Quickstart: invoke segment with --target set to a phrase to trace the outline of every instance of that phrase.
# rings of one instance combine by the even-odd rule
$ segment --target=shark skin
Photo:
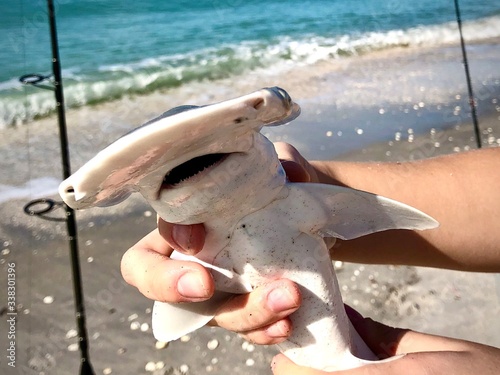
[[[179,304],[155,302],[153,312],[153,333],[160,342],[174,340],[203,326],[211,320],[222,303],[235,294],[248,293],[258,286],[279,278],[289,278],[298,284],[302,295],[302,306],[290,316],[294,329],[288,340],[279,345],[280,350],[297,364],[323,370],[343,370],[376,363],[377,358],[359,336],[346,315],[334,270],[324,238],[330,237],[348,240],[372,233],[392,229],[423,230],[437,227],[438,223],[427,215],[407,205],[376,195],[344,187],[310,183],[288,183],[272,143],[260,133],[261,127],[285,124],[298,116],[301,110],[283,89],[275,87],[263,89],[242,97],[203,107],[186,106],[173,109],[121,138],[103,150],[60,185],[60,195],[67,204],[76,209],[117,204],[134,192],[140,192],[162,219],[171,223],[186,224],[203,223],[206,229],[205,247],[197,256],[187,256],[175,251],[171,258],[197,261],[211,270],[216,286],[215,295],[206,302]]]

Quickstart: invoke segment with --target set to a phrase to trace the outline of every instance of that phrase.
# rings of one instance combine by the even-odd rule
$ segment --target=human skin
[[[350,241],[340,241],[332,252],[337,259],[353,262],[381,264],[401,264],[483,272],[500,272],[500,231],[492,229],[500,227],[500,202],[498,198],[500,190],[500,148],[493,148],[406,163],[366,163],[312,162],[321,183],[338,183],[351,187],[371,192],[397,200],[419,209],[433,217],[440,223],[440,227],[434,230],[421,232],[403,231],[388,231],[366,236]]]
[[[291,145],[280,143],[275,145],[279,156],[290,180],[342,185],[374,193],[403,202],[422,210],[440,222],[440,228],[424,232],[402,231],[389,231],[373,234],[349,241],[337,241],[331,252],[333,258],[353,262],[379,264],[404,264],[471,271],[500,272],[500,214],[500,199],[496,199],[500,191],[500,149],[489,149],[407,163],[359,163],[324,161],[307,161]],[[202,225],[186,226],[172,225],[159,219],[157,228],[126,252],[122,260],[122,273],[126,281],[135,286],[148,298],[166,302],[197,301],[209,298],[215,291],[210,273],[199,264],[169,259],[173,247],[189,254],[195,254],[203,248],[204,230]],[[356,327],[362,336],[377,354],[377,343],[393,343],[399,350],[381,353],[386,357],[403,353],[415,353],[385,364],[379,364],[344,374],[411,374],[410,368],[425,374],[442,373],[464,374],[470,363],[482,361],[480,373],[490,374],[488,366],[499,365],[494,359],[500,357],[500,350],[483,345],[387,327],[362,318]],[[300,306],[300,291],[290,280],[276,280],[248,294],[235,297],[222,307],[212,323],[241,334],[248,340],[261,344],[271,344],[283,341],[293,329],[288,316]],[[325,373],[297,367],[279,355],[274,362],[273,371],[277,374],[323,374]],[[463,363],[458,360],[459,354],[468,359]],[[383,372],[355,372],[360,371],[379,371]]]
[[[281,354],[274,358],[271,365],[274,375],[324,375],[328,374],[343,375],[441,375],[445,374],[462,375],[479,374],[492,375],[497,374],[500,364],[500,350],[492,347],[461,340],[425,334],[409,330],[389,327],[368,318],[364,318],[358,313],[347,307],[346,309],[353,325],[373,351],[381,358],[392,357],[396,359],[386,362],[376,363],[366,366],[345,371],[326,372],[298,366]]]

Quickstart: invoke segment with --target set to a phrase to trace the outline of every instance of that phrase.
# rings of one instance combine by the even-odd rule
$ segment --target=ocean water
[[[449,0],[335,0],[297,1],[223,0],[181,1],[147,0],[139,2],[112,0],[63,0],[55,2],[66,102],[68,108],[113,100],[127,94],[139,94],[186,85],[196,81],[208,81],[231,77],[238,79],[246,72],[257,69],[284,69],[294,64],[311,64],[324,59],[348,59],[375,50],[400,46],[444,44],[458,39],[453,1]],[[20,85],[18,77],[28,73],[51,74],[51,57],[46,2],[22,0],[14,3],[0,2],[0,127],[19,124],[52,112],[55,106],[52,92]],[[500,36],[500,2],[491,0],[460,2],[467,41]]]

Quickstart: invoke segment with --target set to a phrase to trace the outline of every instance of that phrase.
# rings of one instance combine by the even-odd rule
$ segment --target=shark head
[[[273,199],[285,181],[285,176],[276,156],[272,143],[259,133],[263,126],[275,126],[289,122],[299,115],[300,109],[283,89],[274,87],[263,89],[242,97],[203,107],[189,106],[177,107],[150,121],[119,139],[100,152],[60,185],[59,192],[64,201],[72,208],[79,209],[95,206],[109,206],[119,203],[136,191],[140,192],[163,219],[176,223],[191,224],[205,221],[209,216],[224,214],[238,206],[245,211],[259,208]]]

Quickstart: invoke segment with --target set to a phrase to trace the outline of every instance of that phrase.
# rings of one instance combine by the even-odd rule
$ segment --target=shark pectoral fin
[[[314,217],[309,218],[315,225],[314,229],[319,234],[326,237],[334,237],[346,240],[352,239],[373,233],[391,229],[423,230],[438,227],[438,222],[424,213],[410,206],[381,196],[353,189],[333,185],[296,183],[290,185],[290,197],[296,202],[301,202],[309,206],[309,211],[315,213]]]
[[[218,308],[228,299],[233,295],[230,293],[216,291],[211,299],[200,302],[174,304],[155,301],[152,316],[152,327],[153,333],[156,339],[163,342],[167,342],[175,340],[206,325],[215,315]]]

